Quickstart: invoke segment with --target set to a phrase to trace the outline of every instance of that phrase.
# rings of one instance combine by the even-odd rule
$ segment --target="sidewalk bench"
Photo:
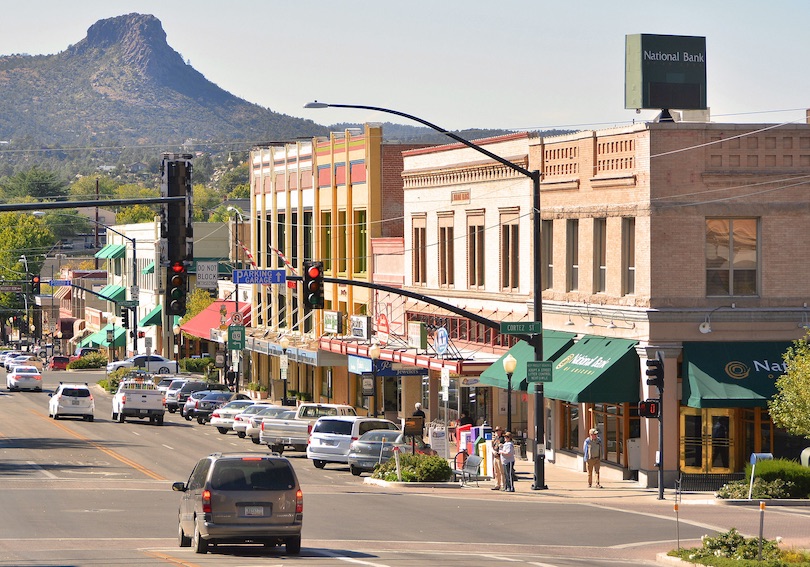
[[[479,468],[483,460],[480,456],[472,455],[473,456],[468,456],[462,468],[453,470],[453,480],[455,481],[460,478],[462,486],[474,480],[478,486],[478,480],[489,480],[489,477],[479,475]]]

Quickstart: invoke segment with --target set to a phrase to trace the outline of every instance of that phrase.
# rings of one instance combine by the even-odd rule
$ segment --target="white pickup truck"
[[[337,416],[356,415],[355,408],[349,405],[337,404],[302,403],[298,408],[294,419],[265,418],[262,422],[260,433],[260,444],[266,444],[274,452],[281,454],[285,447],[291,446],[295,451],[306,451],[310,433],[312,426],[318,418],[325,416]]]
[[[149,418],[151,424],[163,425],[165,411],[164,402],[164,394],[153,382],[137,380],[139,381],[122,381],[119,385],[118,389],[112,400],[112,412],[111,419],[120,423],[125,422],[126,418],[136,418],[140,419]]]

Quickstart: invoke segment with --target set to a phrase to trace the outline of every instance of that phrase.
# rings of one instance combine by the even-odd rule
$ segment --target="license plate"
[[[264,510],[263,506],[246,506],[244,509],[244,515],[249,517],[262,516],[264,515]]]
[[[79,405],[80,402],[77,400],[71,400],[71,405],[77,405],[75,406]]]

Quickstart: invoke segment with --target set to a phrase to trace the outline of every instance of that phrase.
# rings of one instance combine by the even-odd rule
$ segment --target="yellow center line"
[[[141,551],[146,555],[158,559],[163,560],[169,563],[183,567],[201,567],[199,564],[187,562],[187,561],[171,556],[161,552],[147,551]]]
[[[53,425],[61,429],[65,432],[87,443],[94,448],[102,452],[124,464],[133,468],[154,480],[163,481],[168,479],[156,473],[118,453],[115,451],[105,447],[90,439],[76,432],[57,421],[54,421],[40,412],[32,409],[30,412],[42,419],[46,420]]]

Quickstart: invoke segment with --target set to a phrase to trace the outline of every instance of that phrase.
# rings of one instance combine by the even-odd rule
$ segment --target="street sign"
[[[0,286],[0,292],[22,292],[23,288],[22,284],[4,284]]]
[[[118,304],[127,308],[133,308],[137,307],[139,302],[136,300],[126,300],[118,302]]]
[[[239,312],[235,312],[231,315],[231,319],[233,324],[238,325],[242,324],[243,320],[243,315]]]
[[[51,287],[69,286],[71,285],[71,281],[69,280],[50,280],[47,282]]]
[[[229,350],[244,350],[245,346],[245,326],[239,325],[232,325],[228,327],[228,334],[227,341]]]
[[[282,269],[276,270],[268,269],[266,270],[256,269],[254,270],[233,270],[233,283],[250,285],[252,284],[261,285],[284,284],[286,281],[286,272]]]
[[[444,327],[440,327],[435,331],[434,336],[434,348],[437,354],[441,356],[446,352],[448,347],[449,341],[449,336],[447,331]]]
[[[538,334],[542,332],[542,323],[537,321],[533,321],[529,322],[500,322],[500,334]]]
[[[534,382],[552,382],[552,361],[529,361],[527,364],[527,382],[531,383]]]
[[[217,289],[218,273],[218,262],[215,261],[211,262],[198,261],[196,264],[196,286],[205,289]]]

